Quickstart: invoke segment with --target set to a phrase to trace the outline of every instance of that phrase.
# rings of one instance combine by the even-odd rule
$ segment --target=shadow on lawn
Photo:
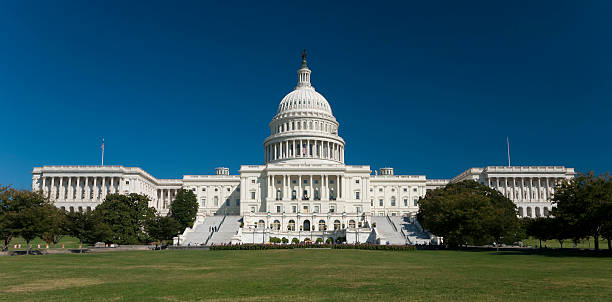
[[[451,250],[467,252],[496,252],[493,254],[502,256],[507,255],[535,255],[551,257],[612,257],[612,250],[598,250],[600,251],[586,249],[564,248],[513,248],[500,248],[498,252],[495,248],[483,247],[467,247],[469,248],[453,249],[441,249],[444,250]]]

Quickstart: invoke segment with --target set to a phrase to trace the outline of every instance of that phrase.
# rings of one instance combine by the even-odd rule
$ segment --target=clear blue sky
[[[453,1],[375,2],[297,1],[292,5],[279,1],[205,3],[201,1],[96,1],[92,4],[84,1],[3,1],[0,5],[0,130],[0,183],[29,189],[32,166],[67,164],[80,165],[99,164],[101,137],[106,139],[105,165],[139,166],[159,178],[180,178],[184,174],[211,174],[215,166],[228,166],[234,175],[241,164],[263,164],[263,141],[269,134],[268,126],[282,97],[294,87],[302,49],[307,48],[314,86],[327,98],[340,125],[340,134],[346,141],[346,164],[370,164],[373,169],[392,165],[398,174],[425,174],[429,178],[451,178],[471,166],[506,165],[506,136],[510,137],[513,165],[562,165],[604,173],[612,168],[612,1]]]

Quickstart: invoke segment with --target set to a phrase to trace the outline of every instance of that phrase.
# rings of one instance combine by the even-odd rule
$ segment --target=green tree
[[[281,239],[282,243],[286,244],[290,241],[285,237],[284,237]]]
[[[167,216],[162,216],[158,215],[148,221],[145,228],[150,237],[158,241],[163,245],[164,241],[171,240],[180,232],[180,225],[173,217]]]
[[[10,187],[0,186],[0,238],[2,241],[2,251],[7,251],[9,245],[13,238],[13,230],[11,226],[10,215],[8,215],[10,207],[9,208],[9,203],[11,199],[12,191],[8,188]]]
[[[37,237],[42,237],[43,233],[48,230],[47,206],[49,205],[46,199],[40,193],[22,190],[9,189],[8,195],[10,195],[6,201],[6,217],[8,224],[8,232],[22,237],[26,242],[27,255],[30,251],[30,241]]]
[[[81,246],[84,244],[93,244],[97,242],[111,242],[113,234],[111,228],[100,220],[94,213],[90,211],[84,212],[70,212],[66,214],[66,230],[68,235],[78,238]]]
[[[57,244],[68,232],[68,222],[66,212],[50,204],[45,206],[47,214],[48,220],[48,228],[42,237],[45,242],[50,245],[52,244],[54,249]]]
[[[174,201],[171,203],[170,212],[170,216],[174,218],[181,226],[181,231],[188,227],[192,227],[196,217],[197,211],[199,206],[196,195],[190,190],[180,189],[177,194]]]
[[[419,202],[420,207],[417,216],[422,226],[438,236],[444,237],[446,244],[450,246],[473,245],[480,245],[494,243],[511,243],[521,239],[522,234],[519,220],[517,216],[516,207],[514,203],[497,191],[477,182],[469,180],[447,185],[446,187],[430,191]]]
[[[297,238],[293,238],[292,241],[293,244],[299,244],[299,239]]]
[[[533,237],[539,240],[539,248],[542,248],[542,240],[547,241],[545,240],[553,239],[553,231],[551,228],[551,218],[539,217],[534,219],[528,218],[524,218],[529,222],[526,230],[528,235]]]
[[[591,171],[586,174],[580,173],[573,179],[561,183],[555,188],[555,192],[552,199],[556,206],[552,211],[553,215],[562,219],[566,222],[575,243],[581,238],[587,237],[589,235],[593,236],[595,241],[595,249],[599,250],[599,238],[606,230],[606,226],[610,219],[612,204],[612,183],[609,173],[595,177],[594,173]]]
[[[154,218],[156,212],[154,208],[148,206],[150,200],[147,196],[133,193],[128,195],[116,194],[109,194],[101,204],[97,206],[93,212],[100,222],[108,225],[111,231],[111,241],[115,243],[124,244],[137,244],[145,242],[150,242],[151,239],[145,231],[145,225],[149,220]]]

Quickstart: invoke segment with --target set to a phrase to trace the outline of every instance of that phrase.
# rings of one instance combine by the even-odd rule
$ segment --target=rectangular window
[[[382,207],[383,205],[383,199],[380,199],[379,202],[379,206]]]
[[[356,192],[355,193],[355,199],[359,200],[360,198],[360,192],[358,191]]]
[[[204,207],[205,207],[206,199],[207,198],[202,198],[201,201],[201,206]]]
[[[319,206],[315,206],[314,209],[314,213],[319,213],[320,209],[320,207]]]
[[[297,206],[292,206],[292,212],[295,213],[297,212]]]
[[[314,184],[318,184],[318,180],[314,180]]]
[[[408,199],[404,199],[404,206],[408,206]]]
[[[330,212],[333,213],[335,212],[335,205],[330,205]]]
[[[253,184],[255,184],[256,180],[254,179],[252,179],[251,182]]]
[[[415,188],[417,187],[413,188],[413,192],[417,192],[417,188]]]
[[[255,213],[255,207],[251,207],[251,213]]]
[[[277,213],[281,213],[281,206],[276,206],[276,211]]]
[[[230,201],[228,198],[226,201],[226,206],[230,206]]]
[[[356,184],[359,184],[360,182],[359,178],[358,180],[357,178],[355,181]]]
[[[256,192],[252,191],[254,192],[251,192],[251,199],[254,200],[256,196]]]
[[[357,213],[361,213],[361,207],[356,207],[356,211]]]
[[[416,206],[418,205],[418,199],[414,199],[413,202],[415,207]]]
[[[407,188],[404,188],[403,191],[406,192],[407,192]]]

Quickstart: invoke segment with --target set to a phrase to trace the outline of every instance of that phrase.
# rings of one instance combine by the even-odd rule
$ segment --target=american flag
[[[104,138],[102,138],[102,142],[101,147],[102,151],[104,151]]]

